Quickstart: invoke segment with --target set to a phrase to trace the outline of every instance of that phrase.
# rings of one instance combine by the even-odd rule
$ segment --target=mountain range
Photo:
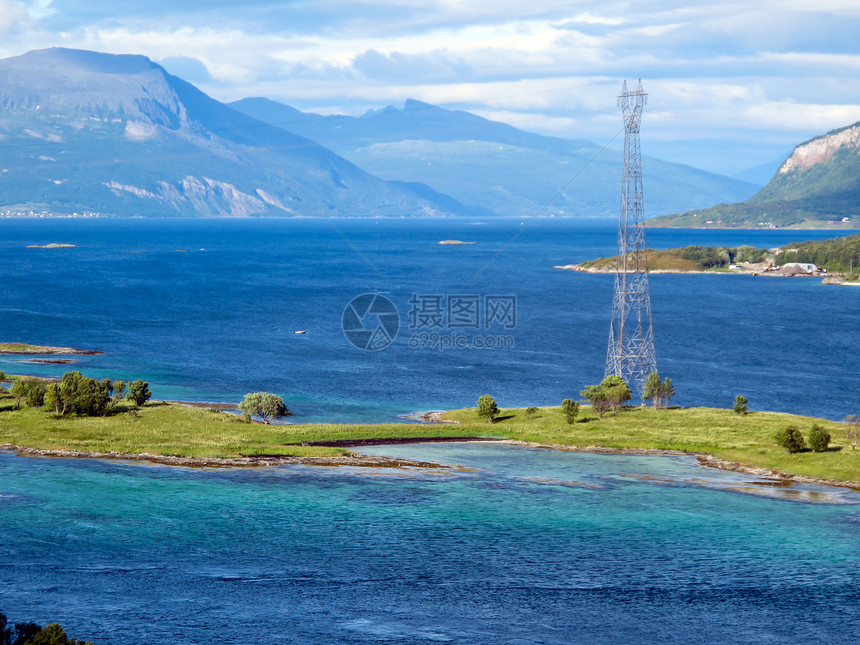
[[[606,216],[618,214],[619,190],[623,160],[621,151],[581,140],[570,140],[531,133],[466,112],[450,110],[411,99],[400,109],[388,107],[357,117],[306,113],[264,98],[248,98],[229,104],[236,109],[255,118],[312,139],[380,177],[405,181],[423,182],[473,208],[486,208],[498,214],[523,217],[535,214],[579,216]],[[646,213],[652,215],[676,211],[680,208],[705,207],[732,195],[739,200],[756,192],[756,184],[645,156],[643,160]],[[547,205],[562,187],[564,191]],[[623,132],[615,142],[623,143]]]
[[[826,225],[830,221],[842,226],[857,227],[860,222],[860,121],[801,143],[781,165],[769,183],[752,197],[744,202],[718,205],[709,208],[656,218],[649,224],[659,226],[772,227],[805,227]]]
[[[253,119],[213,99],[143,56],[120,56],[59,48],[32,52],[0,61],[0,210],[10,214],[45,211],[59,213],[84,212],[114,215],[246,216],[259,215],[306,216],[333,215],[429,216],[462,214],[467,208],[425,186],[408,186],[379,179],[311,140]]]
[[[562,215],[591,216],[614,215],[618,211],[621,153],[614,148],[534,134],[463,111],[454,111],[411,100],[402,109],[386,108],[357,117],[312,115],[266,99],[247,99],[227,106],[144,57],[55,48],[0,60],[0,215],[15,216],[37,213],[142,216],[425,216]],[[742,199],[756,190],[753,184],[645,157],[646,212],[652,215]]]

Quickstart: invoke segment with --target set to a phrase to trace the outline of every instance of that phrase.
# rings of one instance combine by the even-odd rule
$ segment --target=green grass
[[[6,353],[9,354],[82,354],[101,353],[99,352],[92,352],[63,347],[42,346],[16,342],[0,342],[0,354]]]
[[[43,350],[50,349],[45,347],[32,345],[24,343],[18,343],[2,342],[0,345],[0,353],[17,353],[21,352],[28,353],[37,353]]]
[[[197,457],[229,457],[268,454],[305,456],[336,456],[350,453],[346,448],[300,445],[307,442],[399,437],[462,436],[462,429],[456,426],[434,426],[407,424],[332,424],[276,425],[248,424],[235,415],[177,404],[149,403],[138,411],[124,401],[118,405],[115,414],[105,417],[56,416],[43,410],[24,407],[20,410],[14,410],[14,399],[6,393],[0,396],[0,443],[39,449],[56,449],[91,452],[143,453]]]
[[[540,408],[533,418],[527,420],[524,409],[503,409],[497,422],[491,425],[477,416],[476,408],[450,411],[444,415],[460,425],[372,424],[332,424],[272,425],[248,424],[233,415],[176,404],[149,403],[132,417],[127,403],[120,403],[117,414],[105,418],[57,417],[40,409],[13,410],[14,400],[5,392],[0,395],[0,443],[43,449],[62,449],[90,452],[145,453],[197,457],[223,457],[263,455],[334,456],[349,453],[345,448],[301,445],[312,442],[384,438],[463,437],[506,438],[529,442],[580,447],[640,448],[677,450],[709,453],[719,458],[795,474],[844,481],[860,481],[860,451],[853,451],[846,440],[842,423],[780,413],[756,412],[740,416],[729,410],[702,408],[659,410],[635,407],[599,418],[585,405],[576,423],[568,425],[559,407]],[[774,433],[788,425],[797,425],[806,437],[813,423],[819,423],[832,434],[831,451],[824,453],[807,452],[789,455],[773,440]]]
[[[588,406],[583,406],[583,411],[575,424],[567,424],[559,407],[543,408],[531,419],[525,419],[525,409],[503,409],[493,429],[509,438],[529,442],[581,447],[642,448],[676,450],[709,453],[719,458],[757,467],[769,468],[793,474],[845,481],[860,481],[860,451],[853,451],[847,441],[843,424],[825,420],[782,413],[758,412],[738,416],[731,410],[704,408],[657,410],[650,407],[636,407],[623,410],[616,414],[609,413],[599,420]],[[775,443],[773,436],[779,430],[789,425],[798,425],[805,437],[814,423],[822,425],[832,435],[831,450],[825,453],[806,452],[789,455]],[[446,412],[445,418],[461,421],[462,427],[488,425],[479,419],[474,408]]]

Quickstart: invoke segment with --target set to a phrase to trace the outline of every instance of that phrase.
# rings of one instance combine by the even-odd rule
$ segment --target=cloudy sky
[[[0,56],[15,56],[31,49],[58,46],[147,55],[221,101],[261,95],[310,111],[353,114],[414,98],[450,108],[464,109],[529,130],[604,144],[618,132],[622,121],[615,101],[623,79],[642,79],[650,100],[643,119],[642,152],[730,175],[775,159],[807,138],[860,119],[860,0],[771,0],[708,2],[655,1],[503,0],[127,0],[115,3],[95,3],[90,0],[0,0]]]

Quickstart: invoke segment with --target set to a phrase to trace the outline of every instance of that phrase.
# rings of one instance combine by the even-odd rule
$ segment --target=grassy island
[[[18,342],[0,342],[0,354],[41,355],[53,355],[57,354],[68,355],[94,355],[99,354],[102,352],[91,350],[84,350],[62,347],[41,346]]]
[[[712,247],[691,246],[683,248],[677,248],[662,250],[646,249],[647,266],[651,272],[691,273],[712,272],[726,272],[733,263],[748,265],[763,265],[768,253],[767,249],[757,249],[751,246],[731,247]],[[602,273],[615,272],[619,266],[619,256],[612,256],[583,262],[579,264],[555,267],[582,271]]]
[[[797,243],[776,249],[758,249],[751,246],[728,247],[722,246],[692,246],[662,250],[646,249],[646,260],[649,271],[659,273],[702,273],[723,272],[778,275],[793,275],[797,272],[784,267],[782,271],[777,270],[779,266],[794,263],[813,264],[839,276],[839,281],[857,281],[860,276],[860,234],[824,240]],[[614,273],[620,267],[619,256],[611,256],[553,268],[596,273]]]
[[[462,438],[507,439],[567,449],[597,447],[622,450],[662,450],[709,454],[721,460],[798,475],[837,481],[860,482],[860,451],[853,450],[846,440],[843,423],[779,413],[757,412],[739,416],[730,410],[702,408],[656,410],[649,407],[629,407],[600,418],[586,405],[575,423],[568,424],[560,407],[540,408],[528,418],[524,409],[502,409],[495,423],[489,424],[472,408],[445,412],[441,418],[457,423],[425,424],[310,424],[276,425],[249,424],[233,414],[172,403],[148,403],[139,409],[123,401],[108,417],[59,417],[36,408],[14,409],[15,400],[6,392],[0,396],[0,444],[43,450],[64,450],[82,453],[108,453],[161,455],[210,458],[270,455],[304,457],[340,457],[350,454],[348,446],[375,439],[398,441],[426,438]],[[774,433],[792,424],[806,431],[816,422],[834,437],[829,451],[820,453],[808,452],[789,454],[775,443]]]

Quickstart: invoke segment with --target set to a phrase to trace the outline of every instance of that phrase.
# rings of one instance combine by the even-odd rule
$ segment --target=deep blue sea
[[[702,468],[690,457],[586,455],[484,443],[381,446],[367,451],[467,465],[465,472],[296,467],[202,470],[89,460],[27,459],[0,452],[0,606],[13,620],[58,621],[73,635],[96,643],[196,644],[201,643],[370,643],[551,644],[856,643],[860,625],[860,493],[814,486],[782,488],[753,483],[752,477]]]
[[[340,468],[190,469],[106,461],[22,458],[0,451],[0,609],[14,621],[60,621],[72,635],[102,645],[120,643],[526,643],[855,643],[860,632],[860,493],[814,486],[776,487],[750,477],[701,468],[692,458],[586,455],[484,443],[374,447],[366,452],[460,464],[467,470],[368,470]],[[615,253],[614,221],[497,221],[132,220],[0,220],[0,339],[102,350],[71,365],[44,365],[5,355],[0,364],[6,372],[54,375],[76,368],[89,375],[148,379],[157,398],[232,402],[261,388],[283,394],[294,415],[290,420],[386,421],[410,411],[474,405],[479,394],[491,393],[501,405],[555,405],[603,376],[613,277],[555,270],[551,267]],[[678,405],[730,406],[736,394],[747,395],[753,410],[784,410],[839,419],[857,409],[858,289],[825,286],[815,279],[655,275],[650,283],[659,369],[674,380]],[[822,232],[653,230],[648,241],[656,249],[695,244],[774,246],[831,235]],[[367,293],[386,296],[397,316],[380,299],[352,299]],[[48,243],[76,244],[70,249],[25,248]],[[447,238],[476,244],[439,246]]]
[[[410,411],[472,406],[480,395],[490,392],[501,406],[558,404],[603,377],[613,284],[611,275],[586,275],[552,267],[615,253],[616,221],[538,219],[527,225],[510,219],[480,223],[461,220],[200,220],[102,219],[4,220],[0,220],[0,339],[101,350],[105,353],[65,366],[32,364],[20,357],[0,357],[0,370],[56,376],[71,368],[96,376],[148,379],[156,398],[237,402],[249,391],[265,390],[282,394],[294,414],[290,421],[386,421]],[[806,413],[839,420],[857,410],[860,289],[821,285],[818,279],[784,279],[721,275],[656,275],[651,277],[651,295],[659,372],[674,379],[677,404],[729,407],[738,393],[749,397],[751,409]],[[384,294],[400,315],[396,339],[375,352],[356,348],[343,331],[343,311],[353,298],[364,293]],[[654,249],[699,244],[774,246],[834,235],[830,231],[654,230],[647,235]],[[32,249],[28,244],[75,243],[71,249]],[[515,320],[499,308],[515,296]],[[477,339],[495,348],[454,346]],[[446,238],[475,244],[438,246]]]

